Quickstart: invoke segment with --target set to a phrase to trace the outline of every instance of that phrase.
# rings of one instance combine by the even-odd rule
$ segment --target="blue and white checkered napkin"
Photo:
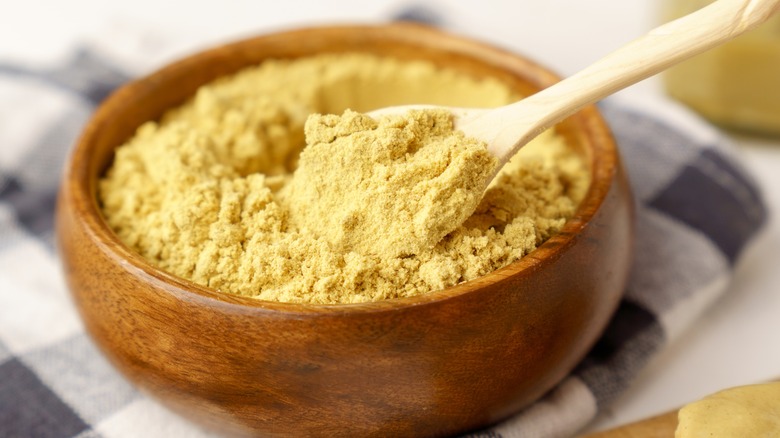
[[[65,155],[93,109],[112,89],[130,77],[98,52],[83,48],[63,64],[46,70],[34,70],[0,61],[0,437],[199,437],[208,435],[135,390],[107,364],[86,335],[65,288],[52,240],[52,215],[59,177]],[[623,391],[651,357],[689,326],[715,299],[727,292],[732,270],[742,250],[765,222],[767,213],[756,185],[739,163],[732,147],[718,133],[684,110],[666,101],[649,101],[634,105],[611,103],[603,105],[625,159],[638,204],[635,266],[624,300],[605,334],[582,364],[554,390],[524,412],[472,437],[562,437],[574,434]]]

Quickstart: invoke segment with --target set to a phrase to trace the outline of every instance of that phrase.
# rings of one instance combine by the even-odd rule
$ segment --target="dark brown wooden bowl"
[[[422,296],[356,305],[309,305],[268,302],[220,293],[158,270],[121,243],[103,219],[96,195],[97,181],[112,160],[114,149],[129,137],[142,122],[159,117],[167,109],[183,102],[203,83],[271,57],[297,57],[321,52],[366,51],[404,58],[423,58],[476,75],[495,76],[526,94],[554,83],[557,77],[531,61],[496,48],[420,26],[395,24],[304,29],[258,37],[199,53],[122,87],[99,108],[85,129],[68,163],[58,203],[57,235],[68,284],[89,333],[111,362],[133,383],[179,413],[211,429],[235,435],[292,436],[443,436],[482,427],[513,414],[551,389],[582,359],[607,324],[624,290],[631,257],[632,200],[611,133],[594,107],[584,109],[556,128],[584,157],[592,173],[592,184],[574,218],[559,233],[523,259],[482,278]]]

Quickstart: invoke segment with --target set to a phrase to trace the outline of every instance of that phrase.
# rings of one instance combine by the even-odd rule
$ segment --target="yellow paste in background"
[[[474,279],[519,259],[559,230],[574,211],[590,180],[581,160],[552,131],[541,135],[508,164],[480,201],[474,184],[489,171],[492,158],[475,142],[454,131],[446,114],[430,110],[376,120],[351,111],[408,103],[429,103],[472,107],[502,105],[517,99],[505,85],[495,80],[479,80],[420,61],[402,61],[355,53],[269,61],[202,87],[190,102],[167,113],[160,122],[147,122],[117,151],[114,163],[100,184],[99,194],[107,221],[123,242],[163,270],[224,292],[283,302],[354,303],[417,295]],[[343,115],[315,115],[306,122],[311,113],[334,113]]]
[[[780,383],[776,382],[732,388],[716,393],[683,407],[678,413],[678,426],[674,438],[775,438],[780,436]]]
[[[681,101],[711,120],[728,127],[768,134],[780,135],[780,14],[776,14],[759,27],[724,44],[690,59],[668,70],[664,75],[666,89],[671,96]],[[666,18],[677,18],[710,4],[713,0],[666,0],[663,4]]]

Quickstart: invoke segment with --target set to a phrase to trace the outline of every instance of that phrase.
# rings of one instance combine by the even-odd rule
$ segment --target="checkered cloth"
[[[53,243],[52,216],[60,172],[69,148],[93,109],[113,89],[130,77],[104,54],[84,47],[60,65],[45,70],[0,62],[0,437],[200,437],[209,435],[139,393],[110,367],[88,338],[66,291]],[[635,265],[625,297],[608,329],[581,365],[549,394],[522,413],[486,431],[473,433],[472,437],[562,437],[574,434],[621,392],[649,359],[690,325],[715,299],[727,292],[733,268],[745,246],[763,226],[767,214],[755,183],[740,165],[732,147],[712,129],[682,109],[662,100],[630,104],[610,102],[602,106],[620,145],[637,199],[637,239]]]

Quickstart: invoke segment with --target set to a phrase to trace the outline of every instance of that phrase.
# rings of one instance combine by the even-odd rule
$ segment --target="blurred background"
[[[133,68],[153,68],[168,59],[208,46],[262,32],[321,23],[381,22],[413,11],[417,17],[431,16],[446,28],[529,55],[562,74],[573,73],[607,52],[644,33],[656,23],[658,0],[634,0],[627,2],[604,0],[577,1],[573,0],[520,1],[498,0],[457,0],[408,1],[388,0],[363,1],[333,0],[329,1],[297,0],[281,2],[265,2],[249,0],[195,1],[169,1],[137,0],[130,2],[87,0],[56,1],[52,0],[34,0],[23,2],[7,2],[0,17],[0,55],[3,59],[14,58],[35,62],[63,55],[64,49],[80,41],[90,40],[97,44],[110,44],[115,52],[117,45],[127,44],[121,39],[142,31],[147,33],[143,44],[149,45],[149,58]]]
[[[20,3],[4,0],[0,13],[0,65],[11,63],[42,67],[68,56],[71,49],[83,43],[104,51],[131,75],[144,74],[174,59],[203,48],[251,35],[300,26],[330,23],[371,23],[406,17],[431,20],[454,33],[466,35],[530,56],[562,75],[569,75],[654,27],[661,21],[662,0],[566,0],[522,1],[512,0],[350,1],[346,0],[265,2],[248,0],[188,1],[133,0],[124,2],[100,0],[28,0]],[[776,216],[758,243],[743,258],[731,291],[704,316],[703,320],[651,362],[630,390],[614,404],[620,408],[605,412],[591,429],[599,429],[663,412],[724,387],[780,377],[780,352],[760,343],[778,329],[777,317],[780,301],[775,292],[780,286],[780,273],[775,267],[780,239],[780,229]],[[780,205],[780,140],[727,133],[739,147],[745,163],[764,188],[768,203],[773,211]],[[618,99],[642,101],[666,96],[659,78],[652,78],[619,93]]]

